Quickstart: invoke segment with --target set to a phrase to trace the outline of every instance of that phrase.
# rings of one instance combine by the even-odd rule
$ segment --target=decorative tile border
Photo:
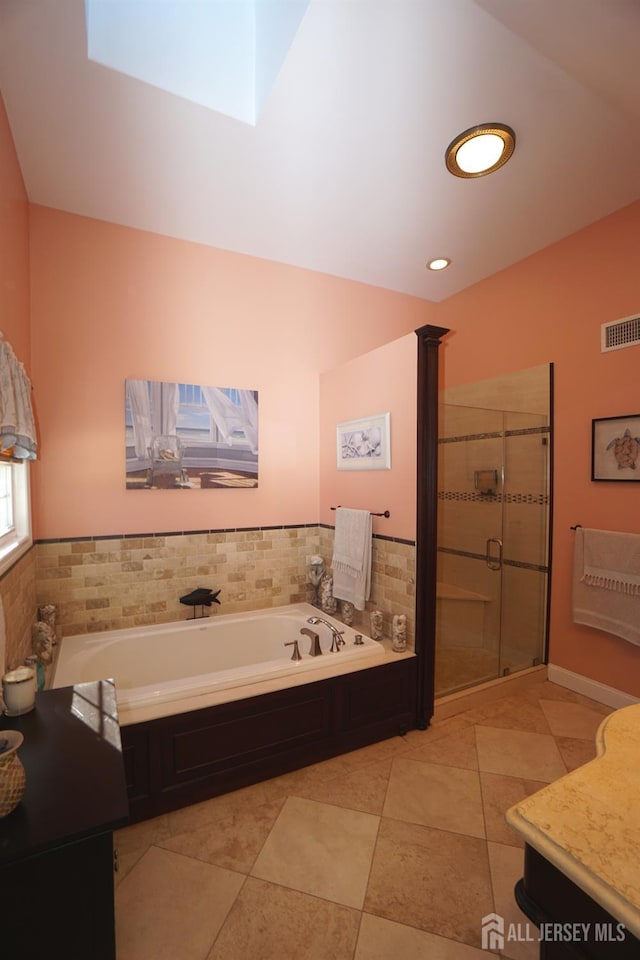
[[[551,431],[550,425],[544,425],[544,426],[524,428],[505,430],[505,437],[532,435],[549,435]]]
[[[550,425],[543,426],[512,429],[446,437],[438,437],[438,444],[465,442],[489,439],[498,439],[518,436],[533,435],[541,435],[550,434]]]
[[[34,545],[47,544],[102,541],[149,539],[163,537],[195,536],[213,534],[245,533],[257,531],[266,531],[315,528],[319,525],[315,523],[302,524],[276,525],[245,527],[204,529],[194,530],[158,532],[118,534],[110,534],[106,535],[40,539],[34,541]]]
[[[453,437],[438,437],[438,444],[444,444],[482,440],[491,439],[501,439],[503,436],[503,431],[491,431],[491,432],[451,436]]]
[[[509,493],[483,494],[478,491],[438,491],[438,499],[444,501],[495,503],[522,504],[545,506],[549,505],[549,495],[541,493]]]

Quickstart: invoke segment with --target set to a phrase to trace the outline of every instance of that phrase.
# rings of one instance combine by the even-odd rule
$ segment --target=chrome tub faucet
[[[332,633],[332,644],[329,652],[340,652],[340,647],[345,644],[343,637],[344,630],[339,630],[332,624],[328,621],[320,617],[312,616],[307,619],[307,623],[314,625],[321,623],[328,627]]]
[[[300,628],[300,633],[309,637],[310,639],[310,648],[309,652],[311,656],[318,656],[322,655],[318,634],[306,627]]]

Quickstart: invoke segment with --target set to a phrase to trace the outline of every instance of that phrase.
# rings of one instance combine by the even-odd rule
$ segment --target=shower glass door
[[[440,405],[439,444],[438,563],[436,610],[436,696],[495,678],[500,675],[500,634],[503,557],[504,550],[502,496],[504,472],[503,463],[503,414],[499,411],[451,405]]]
[[[504,412],[504,470],[503,515],[504,546],[503,589],[501,616],[500,675],[504,675],[542,662],[546,623],[548,577],[549,453],[549,434],[546,416],[534,414]]]
[[[548,578],[549,456],[549,418],[547,414],[503,410],[446,402],[439,406],[438,510],[438,551],[436,619],[435,695],[442,696],[541,663],[545,643]],[[549,390],[549,369],[542,368],[545,379],[538,391]]]

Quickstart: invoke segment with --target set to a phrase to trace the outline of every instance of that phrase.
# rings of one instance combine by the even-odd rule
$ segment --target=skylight
[[[88,57],[95,62],[247,123],[255,125],[270,90],[273,85],[306,10],[309,0],[134,0],[85,0]]]

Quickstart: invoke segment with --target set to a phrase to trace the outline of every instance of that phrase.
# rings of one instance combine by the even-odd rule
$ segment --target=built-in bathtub
[[[296,677],[308,671],[319,671],[365,659],[385,656],[382,644],[326,615],[309,604],[302,603],[272,609],[202,618],[150,626],[68,637],[62,641],[52,683],[56,687],[109,678],[115,681],[118,706],[124,712],[154,704],[178,703],[186,698],[201,697],[214,692],[284,677]],[[310,625],[307,618],[319,615],[342,633],[343,645],[332,653],[332,631],[323,623]],[[311,639],[300,632],[304,628],[317,632],[322,653],[315,656],[310,655]],[[297,640],[301,660],[292,658]]]
[[[106,678],[115,680],[132,822],[152,817],[406,731],[416,724],[416,659],[413,653],[399,654],[305,603],[290,606],[133,629],[64,638],[61,642],[52,682],[57,687]],[[340,652],[331,652],[332,632],[324,623],[308,624],[308,617],[320,615],[344,633]],[[320,638],[322,656],[310,656],[311,637],[300,633],[303,627],[314,631]],[[291,660],[293,640],[298,640],[302,660]]]

